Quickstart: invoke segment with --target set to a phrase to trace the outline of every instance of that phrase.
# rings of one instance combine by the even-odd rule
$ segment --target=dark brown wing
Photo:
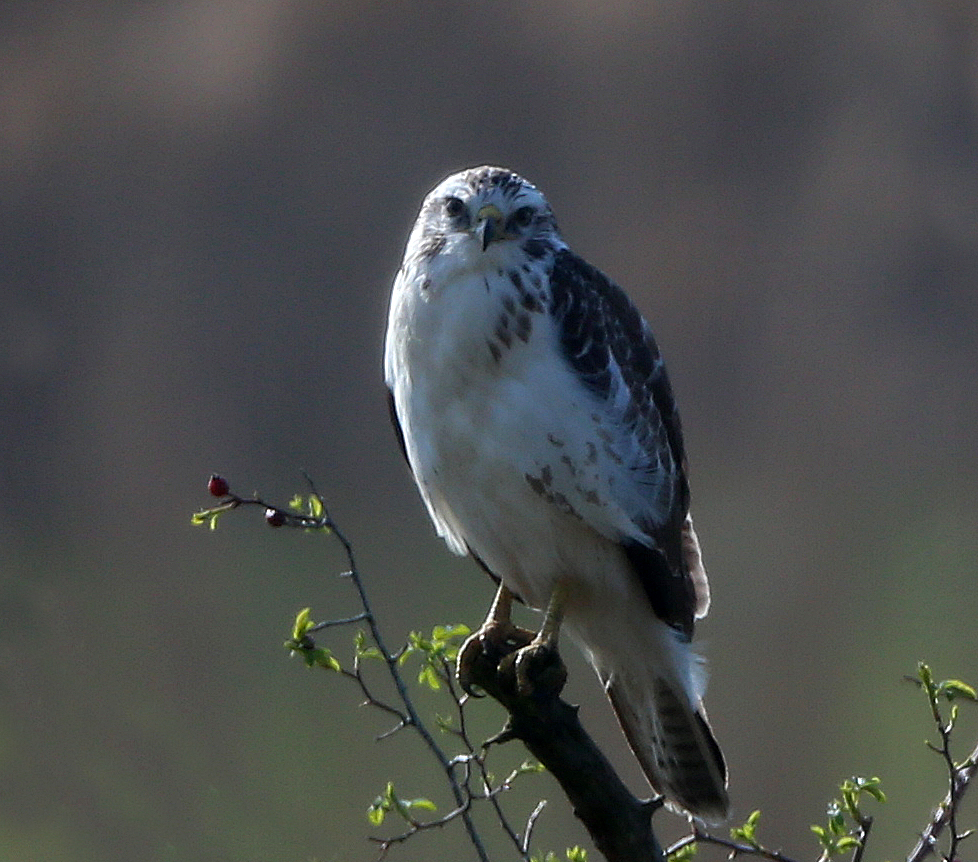
[[[642,540],[626,539],[622,545],[657,616],[690,638],[697,598],[684,561],[681,533],[690,502],[685,469],[685,454],[679,415],[665,366],[649,327],[624,291],[599,271],[568,250],[557,252],[551,277],[551,313],[557,323],[563,356],[584,387],[603,403],[630,436],[635,456],[629,461],[630,477],[640,486],[649,489],[640,511],[629,513],[641,531]],[[622,386],[629,397],[622,398]]]

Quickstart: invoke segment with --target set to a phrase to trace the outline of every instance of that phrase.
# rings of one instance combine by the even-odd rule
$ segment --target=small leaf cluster
[[[696,856],[698,845],[696,841],[689,841],[677,849],[669,852],[667,858],[669,862],[689,862]]]
[[[744,823],[740,826],[730,828],[730,834],[733,839],[739,841],[755,850],[761,850],[762,846],[759,842],[756,836],[756,830],[761,814],[761,810],[755,810],[748,817]]]
[[[222,506],[203,510],[193,513],[191,523],[195,526],[199,526],[207,524],[211,530],[216,530],[218,518],[227,508]]]
[[[918,665],[918,674],[919,682],[924,691],[929,703],[933,718],[944,734],[950,734],[957,722],[959,706],[955,701],[962,699],[974,702],[978,700],[978,692],[971,686],[957,679],[944,680],[939,682],[935,681],[930,667],[921,661]],[[949,717],[945,725],[941,708],[941,701],[947,701],[950,705]]]
[[[208,491],[212,496],[221,498],[222,502],[216,506],[198,511],[192,515],[191,523],[195,526],[206,524],[213,530],[217,527],[218,518],[226,512],[245,506],[259,507],[263,509],[266,523],[271,527],[278,528],[286,525],[301,528],[307,531],[333,532],[332,525],[321,496],[315,490],[307,476],[312,492],[307,495],[297,494],[291,500],[289,506],[291,513],[287,510],[268,503],[256,494],[250,497],[243,497],[231,491],[228,481],[222,476],[213,473],[208,482]]]
[[[418,675],[418,681],[433,691],[440,690],[443,683],[449,681],[451,674],[451,664],[456,659],[462,640],[470,634],[470,628],[462,623],[444,626],[435,625],[429,638],[418,632],[410,632],[407,644],[399,658],[399,663],[403,665],[411,656],[421,656],[422,660]]]
[[[958,807],[968,785],[978,772],[978,745],[963,761],[955,758],[952,752],[952,735],[958,719],[960,700],[975,702],[978,698],[975,688],[957,679],[936,681],[930,668],[925,662],[919,662],[917,679],[909,678],[921,687],[926,697],[939,739],[938,744],[927,740],[925,744],[943,760],[947,773],[948,793],[935,811],[935,815],[922,834],[916,848],[908,859],[916,861],[934,852],[934,846],[943,832],[947,837],[947,851],[941,855],[946,859],[959,859],[959,845],[974,834],[974,829],[961,829],[958,822]],[[947,719],[944,713],[944,702],[950,705]]]
[[[546,767],[540,762],[533,760],[523,760],[512,772],[507,778],[507,784],[511,783],[516,778],[525,775],[534,774],[538,774],[546,771]]]
[[[317,645],[309,633],[317,625],[311,618],[311,609],[307,607],[300,610],[295,619],[291,637],[285,641],[284,646],[294,654],[301,656],[307,667],[319,667],[337,672],[342,671],[342,666],[329,649]]]
[[[841,799],[833,799],[827,806],[828,819],[825,826],[812,825],[811,830],[816,836],[822,849],[822,859],[855,850],[862,845],[867,827],[873,821],[861,809],[861,801],[864,794],[882,803],[887,800],[881,788],[879,778],[852,777],[844,781],[840,786]]]
[[[358,629],[354,638],[354,644],[355,654],[358,659],[383,660],[383,655],[378,647],[368,643],[367,636],[363,629]]]
[[[403,799],[397,795],[392,782],[388,782],[383,793],[377,796],[368,808],[367,817],[371,824],[378,826],[383,823],[388,813],[395,813],[412,826],[417,825],[417,821],[410,812],[419,810],[433,812],[437,810],[437,806],[429,799],[422,797],[411,799]]]
[[[575,845],[565,851],[565,857],[566,862],[587,862],[588,858],[588,853],[584,848]],[[553,851],[549,851],[543,856],[535,854],[531,858],[531,862],[563,862]]]
[[[321,667],[355,683],[363,696],[362,703],[396,719],[394,726],[377,737],[378,742],[402,730],[414,730],[446,775],[455,805],[447,814],[422,821],[415,819],[418,812],[436,812],[436,806],[428,797],[401,798],[391,782],[367,809],[367,817],[374,826],[382,824],[390,812],[410,827],[400,834],[385,838],[371,837],[381,848],[381,856],[421,831],[437,829],[455,821],[461,822],[482,862],[489,861],[471,814],[474,803],[486,803],[494,808],[498,821],[524,859],[531,827],[543,804],[539,805],[528,822],[526,835],[521,836],[501,809],[497,797],[518,776],[542,770],[542,765],[526,762],[498,785],[486,767],[486,752],[471,739],[465,725],[464,708],[468,699],[456,686],[452,665],[470,628],[463,625],[435,626],[429,636],[414,632],[399,650],[389,651],[374,615],[356,562],[352,544],[333,521],[310,476],[305,476],[310,493],[296,494],[285,508],[268,503],[256,493],[246,498],[232,492],[227,479],[214,473],[208,481],[208,493],[221,501],[192,515],[192,524],[215,527],[221,514],[244,506],[262,509],[266,523],[272,527],[289,527],[330,534],[343,548],[349,568],[340,575],[354,585],[361,609],[345,617],[314,622],[310,608],[299,610],[284,647],[301,657],[307,667]],[[436,716],[439,725],[462,749],[457,755],[447,754],[424,725],[399,668],[415,655],[421,660],[418,681],[426,689],[446,692],[456,713],[453,719]],[[351,626],[364,622],[368,630],[356,630],[352,663],[345,667],[328,648],[319,647],[313,637],[328,629]],[[379,682],[363,674],[362,661],[376,659],[382,667]],[[394,691],[382,697],[374,694],[375,685],[383,686],[384,670]],[[568,862],[586,862],[586,854],[575,847],[567,855]]]
[[[325,515],[325,511],[322,499],[318,494],[311,493],[307,495],[295,494],[289,502],[289,508],[297,514],[313,522],[320,522],[316,525],[323,529],[328,529],[322,522]]]

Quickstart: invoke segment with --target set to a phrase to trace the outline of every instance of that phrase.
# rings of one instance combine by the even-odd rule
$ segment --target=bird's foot
[[[567,671],[558,650],[556,639],[538,637],[504,658],[499,665],[500,672],[508,672],[511,667],[514,674],[517,693],[522,696],[539,695],[558,696],[563,689],[567,676]]]
[[[510,621],[487,620],[479,629],[467,638],[460,648],[457,659],[456,676],[461,687],[466,693],[475,696],[483,696],[473,690],[473,686],[479,684],[475,681],[488,672],[494,673],[506,657],[524,649],[534,641],[534,633],[528,630],[514,625]]]

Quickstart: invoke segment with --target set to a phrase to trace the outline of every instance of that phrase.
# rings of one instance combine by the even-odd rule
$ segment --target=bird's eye
[[[534,216],[534,211],[532,207],[528,206],[524,206],[516,210],[511,217],[510,221],[512,225],[518,228],[526,228],[532,223]]]
[[[446,198],[444,205],[445,212],[448,217],[452,219],[457,219],[463,215],[466,211],[466,206],[462,200],[454,196]]]

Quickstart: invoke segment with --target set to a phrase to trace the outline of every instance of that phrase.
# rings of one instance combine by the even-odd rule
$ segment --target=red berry
[[[280,527],[284,525],[286,521],[286,517],[285,513],[277,509],[269,507],[265,512],[265,519],[269,526],[276,527]]]
[[[217,474],[212,474],[208,482],[208,490],[214,497],[223,497],[229,495],[229,484],[225,478]]]

